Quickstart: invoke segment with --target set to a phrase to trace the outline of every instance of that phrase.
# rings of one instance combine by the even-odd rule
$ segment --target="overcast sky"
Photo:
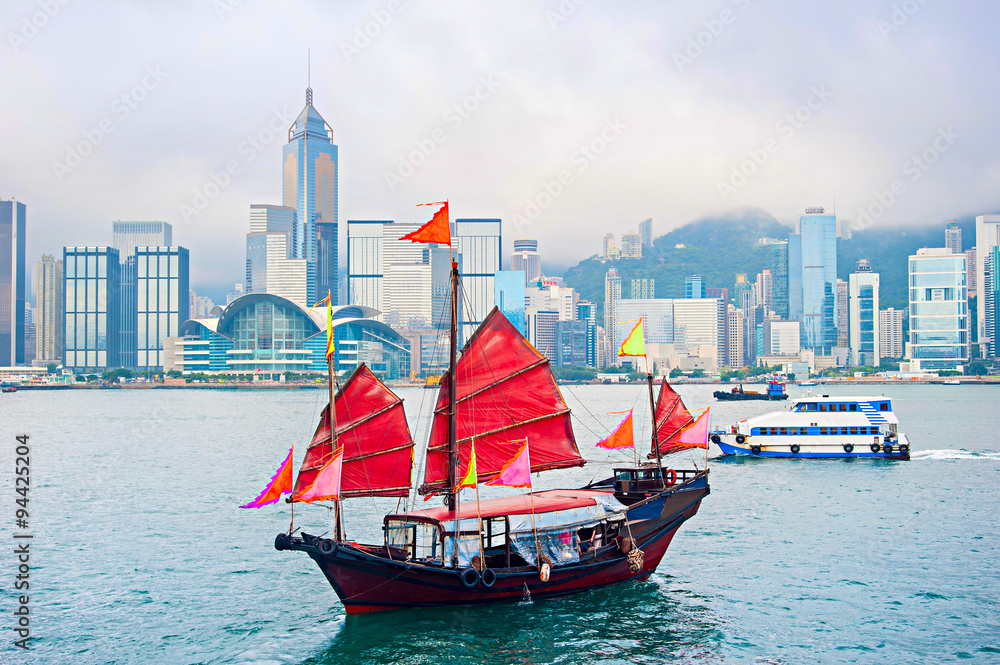
[[[191,249],[193,288],[220,297],[226,285],[242,279],[250,203],[281,203],[280,152],[288,125],[304,104],[307,47],[311,47],[315,105],[332,127],[340,151],[340,238],[348,219],[420,220],[416,203],[451,198],[453,216],[502,216],[506,254],[514,237],[537,237],[545,266],[567,266],[598,251],[604,233],[632,231],[643,218],[653,217],[655,236],[701,216],[753,206],[790,225],[806,206],[823,205],[857,224],[912,225],[936,223],[956,215],[997,212],[1000,204],[1000,53],[996,41],[1000,2],[923,0],[814,2],[743,0],[611,3],[594,0],[416,1],[366,3],[215,1],[5,0],[0,49],[0,194],[28,204],[28,261],[67,245],[110,244],[112,219],[171,221],[175,242]]]

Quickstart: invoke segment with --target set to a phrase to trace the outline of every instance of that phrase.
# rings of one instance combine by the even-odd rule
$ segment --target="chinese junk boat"
[[[659,394],[650,464],[615,468],[613,476],[582,488],[531,491],[531,473],[584,466],[572,429],[570,412],[558,388],[547,358],[537,351],[499,311],[494,308],[458,353],[456,311],[452,305],[450,367],[441,379],[428,442],[420,494],[443,497],[445,505],[384,515],[382,543],[364,544],[348,540],[342,527],[343,499],[361,496],[408,497],[414,446],[400,400],[362,363],[333,397],[333,427],[326,407],[296,479],[290,501],[335,500],[336,514],[332,538],[288,531],[276,535],[275,549],[304,551],[316,562],[350,614],[409,607],[465,605],[564,595],[651,576],[680,526],[695,514],[709,490],[707,470],[672,470],[661,464],[661,456],[675,451],[679,435],[693,420],[678,396],[664,380]],[[478,483],[527,488],[527,493],[478,501]],[[335,464],[338,491],[317,490]],[[462,488],[476,488],[473,501],[458,502]],[[452,303],[458,290],[458,267],[452,262]]]

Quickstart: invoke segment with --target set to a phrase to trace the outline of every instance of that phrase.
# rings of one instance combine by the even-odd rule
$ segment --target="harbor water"
[[[849,663],[1000,662],[1000,439],[1000,388],[985,386],[871,386],[814,388],[832,395],[888,395],[913,446],[912,460],[709,459],[711,490],[699,513],[682,527],[651,580],[559,598],[470,608],[404,610],[350,618],[314,562],[301,552],[276,552],[272,541],[292,521],[287,503],[249,511],[236,508],[257,496],[293,443],[297,468],[324,402],[326,391],[121,390],[25,391],[0,396],[2,432],[0,538],[13,543],[15,435],[30,436],[31,652],[13,647],[16,559],[9,546],[0,558],[2,663]],[[607,413],[635,407],[636,438],[643,456],[649,447],[648,398],[643,386],[564,386],[581,451],[590,462],[586,467],[535,476],[536,488],[574,487],[609,474],[614,463],[632,463],[632,452],[609,452],[593,447],[623,417]],[[711,385],[678,387],[689,409],[711,406],[713,427],[721,428],[788,403],[713,402]],[[348,538],[380,542],[382,514],[405,506],[393,499],[356,499],[344,506]],[[420,453],[436,390],[400,389]],[[330,529],[329,512],[321,506],[296,507],[294,524],[315,535]],[[705,465],[703,450],[669,459],[677,468]],[[436,505],[415,496],[404,505]],[[489,497],[515,490],[490,488]],[[805,393],[792,385],[793,399]]]

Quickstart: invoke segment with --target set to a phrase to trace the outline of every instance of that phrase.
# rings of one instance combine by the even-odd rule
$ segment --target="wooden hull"
[[[480,582],[471,589],[463,585],[459,569],[389,559],[376,550],[341,542],[329,553],[320,552],[317,540],[303,534],[302,538],[289,538],[281,549],[304,550],[315,560],[340,598],[349,615],[405,607],[433,607],[519,601],[528,596],[535,598],[555,597],[626,582],[646,580],[657,567],[680,526],[697,512],[701,501],[709,492],[706,477],[702,477],[688,487],[669,490],[633,506],[628,511],[629,528],[638,546],[644,552],[642,568],[635,573],[630,570],[626,557],[614,545],[601,549],[595,557],[583,557],[580,562],[553,568],[548,582],[542,582],[535,567],[495,569],[496,582],[488,588]]]

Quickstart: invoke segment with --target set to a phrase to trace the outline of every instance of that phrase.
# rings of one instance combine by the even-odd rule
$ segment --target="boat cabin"
[[[692,478],[697,474],[697,470],[676,470],[664,467],[658,467],[654,464],[631,467],[614,468],[614,486],[615,498],[621,503],[627,506],[646,499],[650,496],[661,491],[665,487],[669,487]]]

